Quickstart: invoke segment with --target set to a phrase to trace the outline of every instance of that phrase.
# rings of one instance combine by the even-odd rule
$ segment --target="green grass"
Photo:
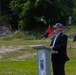
[[[31,54],[37,51],[34,50],[29,48],[28,49],[22,50],[21,50],[17,52],[8,53],[4,54],[4,58],[3,58],[1,62],[0,60],[0,75],[38,75],[38,73],[37,69],[38,71],[37,66],[38,68],[37,63],[38,65],[37,61],[37,57],[36,56],[32,58],[28,58],[23,60],[24,61],[19,60],[15,61],[11,61],[10,62],[9,57],[12,58],[13,57],[14,58],[19,55],[21,55],[25,52],[31,53]],[[68,50],[67,48],[68,52],[68,55],[70,59],[66,64],[65,68],[66,74],[67,75],[76,75],[76,46],[75,48],[76,42],[72,42],[72,39],[69,39],[68,44]],[[14,46],[23,45],[28,46],[26,45],[31,45],[38,44],[36,43],[40,40],[17,40],[17,42],[14,40],[8,41],[4,41],[2,39],[0,44],[2,47],[2,44],[6,46],[13,45]],[[49,39],[48,41],[46,40],[43,41],[39,44],[42,44],[49,45],[50,43]],[[52,69],[51,70],[52,72]]]
[[[3,61],[5,62],[1,61],[0,64],[0,75],[37,75],[37,64],[36,60],[27,60],[25,61]]]

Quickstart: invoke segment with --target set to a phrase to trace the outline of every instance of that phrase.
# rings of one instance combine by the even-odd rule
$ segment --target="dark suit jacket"
[[[54,51],[58,51],[58,53],[56,54],[52,54],[52,62],[64,62],[70,59],[67,57],[67,50],[66,52],[67,44],[67,36],[61,32],[57,38],[53,49]],[[53,44],[53,42],[54,38],[53,38],[51,43],[50,46],[54,45]]]

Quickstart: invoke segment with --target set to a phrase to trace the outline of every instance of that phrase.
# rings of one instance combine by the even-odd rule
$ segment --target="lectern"
[[[50,53],[58,53],[52,50],[50,50],[50,48],[46,46],[42,45],[34,45],[32,46],[31,47],[37,50],[38,62],[38,75],[51,75],[50,66],[50,59],[51,61],[50,57]]]

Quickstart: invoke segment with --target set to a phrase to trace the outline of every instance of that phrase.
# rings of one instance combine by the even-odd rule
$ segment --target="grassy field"
[[[25,38],[24,34],[20,33],[19,35],[19,32],[16,32],[14,35],[7,37],[3,39],[0,39],[0,75],[38,75],[38,67],[37,58],[37,54],[36,50],[35,50],[31,48],[30,49],[30,45],[36,45],[39,41],[40,40],[36,40],[35,39],[34,36],[30,36],[30,35]],[[76,26],[68,26],[65,30],[65,32],[68,36],[69,37],[67,51],[68,55],[70,59],[68,62],[67,61],[65,67],[66,75],[76,75],[76,42],[71,42],[73,41],[72,37],[73,39],[73,34],[76,29]],[[51,41],[51,40],[46,39],[46,40],[41,41],[39,44],[45,45],[49,46],[49,45]],[[28,38],[29,39],[34,39],[34,40],[23,40]],[[51,74],[52,72],[52,67],[51,69]],[[52,73],[51,75],[53,75]]]
[[[0,75],[38,75],[37,66],[38,68],[37,63],[38,65],[37,61],[37,57],[36,50],[33,49],[28,46],[33,45],[34,45],[38,43],[39,40],[22,40],[16,39],[18,40],[13,39],[15,40],[0,40],[0,47],[4,46],[8,47],[6,46],[13,46],[14,47],[19,46],[23,46],[26,48],[22,49],[21,49],[17,51],[12,52],[0,53],[0,56],[2,56],[2,58],[0,58]],[[67,47],[68,53],[68,55],[70,59],[66,64],[65,71],[66,69],[66,75],[76,75],[76,42],[72,42],[72,39],[69,39],[68,44],[68,49]],[[49,46],[50,42],[50,40],[45,40],[40,43],[41,44]],[[24,58],[20,59],[18,57],[22,56],[23,54]],[[52,72],[52,67],[51,70]]]
[[[37,75],[37,64],[36,60],[33,60],[29,59],[31,60],[21,61],[1,61],[0,64],[0,75]]]

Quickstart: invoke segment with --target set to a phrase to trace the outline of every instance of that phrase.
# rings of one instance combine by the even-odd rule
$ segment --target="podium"
[[[58,53],[56,51],[50,50],[50,48],[46,46],[42,45],[35,45],[31,46],[31,47],[37,50],[38,64],[38,75],[51,75],[50,66],[50,59],[51,61],[50,57],[50,53]]]

